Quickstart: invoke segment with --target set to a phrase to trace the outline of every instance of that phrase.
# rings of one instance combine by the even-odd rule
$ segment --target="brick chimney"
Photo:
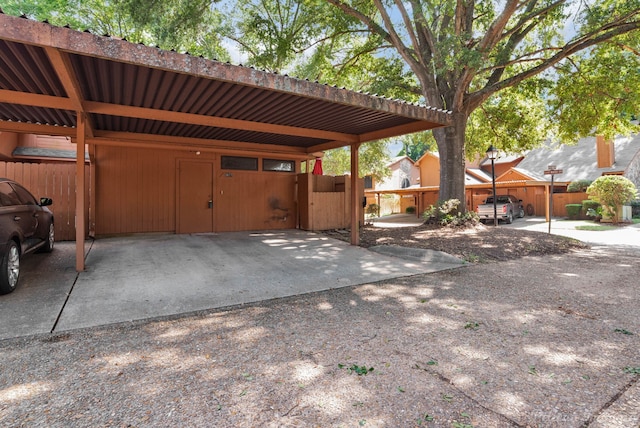
[[[600,168],[607,168],[612,167],[615,161],[614,141],[605,141],[604,136],[596,136],[596,145],[597,167]]]

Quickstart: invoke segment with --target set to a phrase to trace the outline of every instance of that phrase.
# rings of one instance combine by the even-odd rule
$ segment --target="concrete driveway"
[[[598,223],[588,220],[569,220],[558,218],[553,218],[551,222],[550,228],[544,217],[526,217],[522,219],[517,219],[510,225],[500,223],[500,227],[504,227],[515,228],[546,233],[550,232],[553,234],[565,236],[580,240],[596,247],[603,246],[636,249],[640,248],[640,223],[614,227],[608,230],[581,230],[577,227],[608,226],[604,223]]]
[[[78,275],[75,271],[75,244],[71,242],[58,243],[53,253],[29,255],[23,259],[21,283],[12,294],[0,296],[0,339],[63,331],[87,327],[163,317],[313,292],[458,267],[463,263],[455,258],[430,259],[426,262],[414,258],[380,254],[314,233],[296,230],[286,231],[183,235],[168,235],[164,234],[102,239],[86,243],[86,270]]]

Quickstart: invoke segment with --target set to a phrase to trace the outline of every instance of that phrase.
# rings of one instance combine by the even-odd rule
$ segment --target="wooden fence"
[[[32,163],[10,162],[0,162],[0,177],[11,179],[21,184],[37,198],[46,197],[52,198],[54,204],[48,208],[54,213],[56,241],[75,240],[76,168],[75,163]],[[88,194],[84,197],[87,202],[85,207],[87,219],[89,210],[88,203],[89,199]],[[85,169],[86,179],[88,183],[89,170],[88,165]]]
[[[570,204],[582,204],[582,201],[588,199],[588,194],[581,192],[574,193],[555,193],[553,196],[553,217],[566,217],[568,216],[565,205]]]

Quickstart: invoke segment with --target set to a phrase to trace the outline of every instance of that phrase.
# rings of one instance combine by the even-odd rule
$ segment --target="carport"
[[[65,136],[77,144],[76,253],[76,270],[84,271],[84,241],[90,227],[84,209],[86,203],[95,211],[95,191],[91,192],[91,201],[84,201],[87,187],[95,188],[95,173],[87,183],[84,172],[85,147],[88,147],[92,170],[96,165],[96,151],[103,147],[151,150],[174,150],[239,155],[253,153],[285,156],[289,159],[306,160],[322,150],[351,146],[351,188],[356,189],[359,146],[365,142],[426,130],[451,124],[451,114],[441,110],[365,94],[318,83],[142,45],[106,36],[101,36],[16,17],[0,14],[0,131]],[[354,190],[351,194],[351,244],[358,245],[357,195]]]

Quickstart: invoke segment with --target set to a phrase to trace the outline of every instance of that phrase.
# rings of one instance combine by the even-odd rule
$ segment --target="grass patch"
[[[600,231],[613,230],[618,228],[616,226],[606,225],[582,225],[580,226],[575,226],[576,231],[577,230],[596,231]]]

